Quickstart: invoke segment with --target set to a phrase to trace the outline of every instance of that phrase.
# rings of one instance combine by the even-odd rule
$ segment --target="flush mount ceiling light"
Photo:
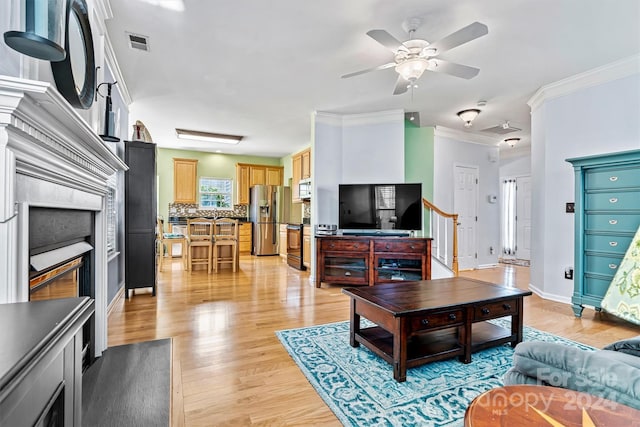
[[[414,59],[409,59],[395,66],[395,70],[406,80],[410,82],[414,82],[420,78],[426,69],[427,70],[429,67],[429,61],[423,58],[412,58]]]
[[[478,116],[481,111],[482,110],[476,109],[468,109],[458,112],[457,114],[464,122],[465,123],[464,127],[469,127],[472,125],[472,121]]]
[[[176,128],[176,134],[178,138],[182,139],[199,140],[197,141],[213,142],[229,144],[238,144],[243,138],[243,136],[223,134],[199,131],[180,129]]]
[[[520,138],[508,138],[503,141],[508,144],[510,147],[514,147],[516,144],[516,143],[520,141]]]

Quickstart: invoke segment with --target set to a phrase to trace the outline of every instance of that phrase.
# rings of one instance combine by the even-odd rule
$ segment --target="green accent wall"
[[[265,165],[282,166],[282,159],[269,157],[234,155],[194,151],[167,149],[159,148],[157,151],[157,158],[156,163],[158,179],[158,214],[168,220],[168,207],[169,203],[173,202],[174,193],[173,186],[173,158],[179,158],[194,159],[198,160],[197,173],[198,177],[230,178],[234,180],[234,192],[235,190],[235,168],[237,163],[249,163]],[[287,180],[285,171],[285,181]]]
[[[422,196],[432,202],[433,200],[434,166],[434,127],[418,127],[409,121],[405,121],[405,182],[418,182],[422,183]],[[429,216],[425,212],[423,228],[425,237],[430,235],[429,223],[430,225]]]

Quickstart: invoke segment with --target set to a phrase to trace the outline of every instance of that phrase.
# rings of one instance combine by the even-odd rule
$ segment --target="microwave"
[[[300,180],[298,186],[298,190],[299,198],[302,199],[310,199],[311,197],[311,179],[307,178],[307,179]]]

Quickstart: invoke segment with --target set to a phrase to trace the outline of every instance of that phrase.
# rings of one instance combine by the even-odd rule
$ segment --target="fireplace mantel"
[[[126,170],[127,166],[106,144],[80,115],[57,91],[51,83],[0,76],[0,303],[28,301],[28,207],[32,206],[90,210],[95,212],[95,273],[96,352],[98,356],[106,347],[107,270],[105,201],[108,188],[106,180],[119,170]]]

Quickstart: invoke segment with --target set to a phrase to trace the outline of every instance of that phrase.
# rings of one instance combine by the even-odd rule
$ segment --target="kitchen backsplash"
[[[311,204],[308,202],[304,202],[303,205],[303,213],[302,217],[305,218],[310,218],[311,216]]]
[[[173,203],[169,203],[169,216],[184,217],[238,217],[245,218],[248,216],[247,205],[234,205],[232,210],[198,209],[198,204]]]

